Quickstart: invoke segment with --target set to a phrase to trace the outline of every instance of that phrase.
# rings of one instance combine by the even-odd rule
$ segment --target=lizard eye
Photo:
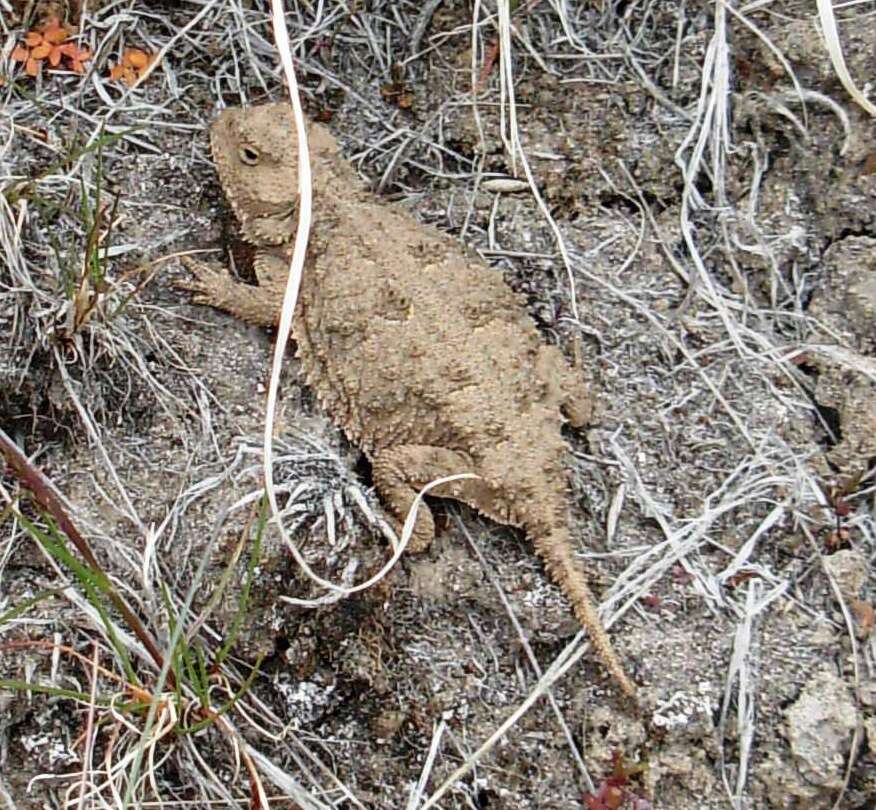
[[[242,163],[253,166],[258,164],[260,158],[260,154],[256,148],[250,145],[243,144],[238,151],[238,156]]]

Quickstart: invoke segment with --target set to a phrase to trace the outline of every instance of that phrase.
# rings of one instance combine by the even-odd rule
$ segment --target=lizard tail
[[[602,662],[625,695],[638,703],[637,689],[626,674],[597,613],[593,597],[582,570],[572,555],[569,540],[565,533],[556,532],[536,536],[535,549],[542,560],[549,575],[571,602],[574,614],[581,625],[586,630],[597,653]]]

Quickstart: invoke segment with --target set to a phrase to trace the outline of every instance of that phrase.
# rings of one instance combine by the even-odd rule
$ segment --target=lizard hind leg
[[[372,462],[372,470],[375,487],[397,523],[396,528],[399,532],[419,490],[435,479],[447,477],[457,474],[475,472],[475,466],[471,458],[464,453],[438,446],[422,445],[400,445],[385,448],[376,453]],[[433,496],[457,499],[485,511],[480,505],[485,495],[485,485],[477,479],[462,479],[437,486],[428,493]],[[427,504],[421,500],[408,548],[415,553],[425,550],[431,544],[435,530],[433,516]]]

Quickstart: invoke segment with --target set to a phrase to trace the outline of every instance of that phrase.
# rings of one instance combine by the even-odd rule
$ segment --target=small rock
[[[513,193],[523,191],[529,188],[528,182],[516,178],[508,177],[499,177],[486,180],[482,183],[483,189],[490,192],[499,193]]]
[[[398,732],[407,718],[407,713],[399,710],[390,710],[383,711],[373,718],[371,725],[373,731],[379,741],[388,741],[395,737]]]
[[[823,561],[826,569],[836,582],[844,599],[850,601],[858,598],[868,575],[868,565],[866,557],[859,552],[849,549],[845,549],[824,557]]]
[[[871,717],[864,721],[864,728],[867,741],[870,752],[871,759],[876,759],[876,717]]]
[[[820,672],[807,683],[798,699],[785,713],[787,737],[799,771],[808,783],[827,789],[838,789],[843,785],[845,764],[849,753],[852,736],[857,724],[857,712],[850,691],[842,679],[830,672]]]
[[[701,743],[714,737],[715,731],[712,716],[712,699],[708,683],[701,683],[696,689],[677,691],[665,700],[658,700],[651,720],[654,726],[663,730],[667,738],[675,742],[686,741],[697,741]]]

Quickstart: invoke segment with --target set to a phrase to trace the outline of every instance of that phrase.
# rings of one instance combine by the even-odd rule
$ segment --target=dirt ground
[[[282,99],[284,90],[265,3],[95,2],[77,20],[85,74],[43,66],[35,80],[11,56],[38,19],[21,20],[31,3],[0,1],[3,29],[0,95],[0,426],[57,488],[103,570],[174,666],[164,699],[145,710],[160,670],[93,578],[80,572],[10,466],[0,479],[0,807],[124,806],[259,807],[258,783],[274,808],[868,808],[876,806],[876,486],[876,128],[839,79],[813,3],[791,0],[728,5],[696,0],[513,3],[511,50],[499,48],[496,8],[491,2],[285,2],[306,113],[328,125],[372,189],[478,251],[526,300],[540,331],[572,358],[578,346],[598,402],[592,427],[567,431],[575,539],[618,653],[642,692],[639,712],[624,705],[523,536],[449,502],[436,502],[439,534],[429,551],[403,560],[375,587],[338,601],[301,574],[274,528],[259,530],[262,426],[273,335],[191,302],[173,283],[185,277],[178,251],[227,247],[234,238],[207,148],[206,127],[220,106]],[[320,576],[339,582],[363,582],[392,552],[367,464],[316,404],[288,353],[273,464],[286,526]],[[859,3],[835,12],[848,74],[866,92],[876,71],[876,3]],[[120,60],[134,79],[142,66],[123,49],[158,55],[152,74],[133,89],[109,72]],[[513,73],[514,115],[501,88],[504,58]],[[225,712],[202,729],[203,695]],[[529,708],[483,752],[478,751],[520,706]],[[281,597],[322,601],[316,608],[290,604]],[[582,656],[557,679],[553,669]]]

